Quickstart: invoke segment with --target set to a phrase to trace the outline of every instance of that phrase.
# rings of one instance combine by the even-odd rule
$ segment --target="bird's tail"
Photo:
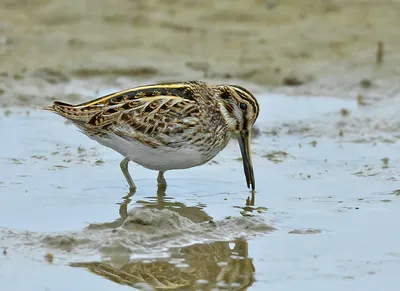
[[[48,111],[53,112],[63,117],[72,121],[78,121],[86,122],[90,115],[80,108],[74,105],[66,103],[59,101],[54,101],[52,105],[46,106],[37,106],[35,107],[39,109]]]

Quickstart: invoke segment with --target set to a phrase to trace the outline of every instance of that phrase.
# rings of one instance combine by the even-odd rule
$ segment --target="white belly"
[[[127,140],[116,135],[109,135],[107,139],[99,139],[91,137],[103,145],[113,149],[122,155],[146,168],[159,171],[165,171],[175,169],[184,169],[189,168],[203,164],[214,157],[206,157],[201,154],[202,153],[195,148],[182,147],[175,149],[167,147],[151,148],[136,141]]]

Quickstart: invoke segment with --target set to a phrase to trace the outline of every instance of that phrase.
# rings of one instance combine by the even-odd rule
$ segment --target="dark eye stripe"
[[[245,89],[239,86],[232,86],[232,87],[239,96],[243,99],[247,101],[252,105],[255,110],[255,119],[257,119],[259,114],[259,106],[257,101],[254,96]]]
[[[232,105],[233,104],[227,103],[226,102],[225,107],[230,115],[234,118],[235,118],[235,114],[234,112],[235,110]]]
[[[246,115],[244,113],[243,115],[243,128],[247,129],[245,128],[247,128],[248,120]]]

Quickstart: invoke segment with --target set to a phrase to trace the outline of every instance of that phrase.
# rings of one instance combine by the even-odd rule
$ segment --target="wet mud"
[[[37,0],[26,3],[22,1],[5,0],[0,4],[0,106],[40,104],[44,105],[52,98],[61,98],[70,102],[88,97],[82,91],[74,89],[63,91],[61,86],[75,79],[101,79],[100,83],[121,88],[131,87],[136,82],[202,79],[232,83],[239,81],[255,90],[255,84],[280,92],[318,96],[325,95],[348,98],[355,98],[360,93],[368,100],[393,97],[399,89],[397,80],[398,72],[398,14],[400,0],[373,1],[360,0],[300,1],[295,0],[275,1],[254,1],[228,0],[201,2],[192,0],[112,1],[100,5],[94,0],[77,0],[66,2],[59,0]],[[88,96],[95,97],[97,88],[95,84]]]
[[[63,288],[81,288],[78,278],[86,279],[88,288],[95,288],[100,283],[113,291],[128,285],[137,289],[220,290],[263,290],[269,286],[284,290],[295,285],[306,288],[312,279],[314,288],[330,285],[347,290],[381,285],[384,280],[388,290],[398,282],[394,273],[400,263],[396,224],[400,207],[399,192],[397,129],[399,120],[396,114],[395,99],[378,102],[373,106],[361,105],[355,100],[265,94],[258,97],[264,113],[257,122],[252,147],[258,191],[252,196],[246,187],[237,142],[233,140],[213,161],[203,166],[183,171],[167,171],[168,188],[157,188],[156,173],[136,165],[129,168],[138,186],[137,192],[130,193],[119,168],[120,155],[91,141],[56,115],[34,109],[8,108],[0,113],[0,134],[14,133],[2,146],[0,222],[2,221],[0,246],[4,248],[1,271],[2,284],[12,291],[27,287],[26,283],[11,281],[13,272],[35,268],[35,281],[38,287],[60,287],[50,276],[60,274],[71,279]]]

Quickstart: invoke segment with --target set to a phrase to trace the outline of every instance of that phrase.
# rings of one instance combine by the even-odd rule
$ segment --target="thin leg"
[[[163,171],[159,171],[157,179],[157,181],[159,185],[163,185],[165,186],[167,185],[166,181],[164,177],[164,173]]]
[[[128,158],[124,158],[121,162],[120,164],[121,170],[125,177],[129,185],[131,190],[136,189],[136,186],[131,177],[128,170],[128,166],[129,160]]]

